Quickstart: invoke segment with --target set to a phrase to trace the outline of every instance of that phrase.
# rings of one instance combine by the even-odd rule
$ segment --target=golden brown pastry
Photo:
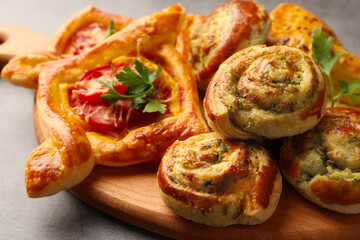
[[[198,77],[198,88],[205,91],[208,84],[211,78],[218,68],[220,64],[235,52],[246,47],[264,43],[267,37],[271,24],[270,19],[266,10],[261,4],[251,0],[232,0],[224,3],[212,11],[209,15],[205,17],[201,24],[199,21],[202,18],[196,15],[194,21],[190,21],[188,26],[190,27],[185,34],[190,39],[182,38],[185,44],[189,44],[188,48],[179,49],[185,56],[189,56],[189,61]]]
[[[62,60],[45,63],[39,76],[39,86],[37,94],[37,106],[41,118],[50,132],[51,138],[44,142],[32,152],[27,162],[25,172],[25,178],[28,195],[32,197],[39,197],[54,194],[63,189],[69,188],[81,182],[90,172],[96,163],[109,166],[121,166],[143,162],[158,162],[167,148],[177,139],[184,139],[200,133],[207,132],[207,127],[201,117],[195,77],[190,67],[173,45],[179,32],[184,16],[184,8],[180,5],[173,5],[160,12],[147,16],[131,23],[125,28],[84,53]],[[156,113],[144,113],[133,108],[127,100],[121,100],[111,108],[99,98],[104,89],[96,80],[101,79],[106,82],[112,74],[111,67],[120,72],[124,67],[133,68],[135,57],[151,71],[156,69],[158,64],[162,65],[163,71],[154,83],[159,101],[167,105],[167,110],[164,114]],[[80,101],[88,97],[87,101]]]
[[[4,67],[1,72],[1,78],[5,79],[11,83],[22,87],[36,89],[38,85],[38,79],[40,71],[41,71],[42,63],[54,60],[58,60],[63,57],[59,54],[54,53],[47,51],[41,51],[39,52],[34,52],[12,58]]]
[[[255,142],[247,142],[223,139],[214,132],[191,137],[183,141],[176,141],[167,151],[160,164],[157,176],[158,184],[161,196],[165,203],[178,214],[187,219],[212,226],[226,226],[234,224],[259,224],[267,220],[273,213],[278,203],[282,188],[281,176],[274,159],[266,150]]]
[[[327,35],[332,37],[334,41],[333,52],[334,55],[342,49],[344,49],[344,47],[335,34],[328,26],[325,22],[312,13],[304,9],[297,5],[290,3],[283,3],[278,6],[271,12],[270,16],[272,21],[272,25],[267,42],[268,45],[284,45],[299,48],[310,55],[312,54],[310,41],[313,27],[321,28]],[[346,51],[335,65],[331,73],[336,93],[339,89],[338,81],[340,80],[347,83],[354,79],[360,79],[360,58]],[[359,105],[359,103],[353,102],[347,97],[341,97],[339,101],[354,105]],[[330,89],[328,81],[326,80],[327,88]]]
[[[193,36],[196,32],[197,28],[201,25],[205,17],[201,15],[195,14],[186,14],[185,19],[180,32],[177,38],[176,43],[176,49],[181,53],[182,53],[185,59],[190,59],[190,46],[191,36]]]
[[[304,134],[288,138],[281,148],[280,155],[280,165],[283,175],[299,193],[309,200],[321,206],[334,211],[353,214],[360,213],[360,112],[354,109],[342,108],[327,108],[324,116],[317,126]]]
[[[16,85],[24,87],[36,89],[38,82],[38,76],[43,63],[53,60],[57,60],[79,54],[89,49],[105,39],[110,20],[113,20],[114,24],[114,31],[117,32],[134,20],[134,19],[103,12],[91,6],[89,6],[74,15],[67,21],[60,26],[51,39],[47,47],[47,51],[35,52],[16,57],[10,60],[8,64],[2,69],[1,76],[4,79]]]
[[[208,87],[204,101],[205,114],[210,127],[222,135],[231,138],[247,139],[262,136],[269,138],[277,138],[299,134],[311,129],[320,121],[326,106],[326,96],[324,80],[322,75],[314,60],[299,49],[282,46],[267,47],[263,46],[255,46],[239,51],[224,62],[214,76]]]
[[[51,39],[48,48],[48,50],[56,53],[76,55],[81,53],[89,49],[105,39],[108,27],[111,20],[114,22],[114,32],[120,31],[122,29],[135,19],[127,17],[106,13],[99,10],[92,6],[88,6],[83,9],[74,15],[59,27]]]

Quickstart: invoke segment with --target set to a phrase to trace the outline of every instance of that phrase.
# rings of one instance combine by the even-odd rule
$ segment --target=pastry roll
[[[174,46],[178,34],[184,17],[184,8],[180,5],[173,5],[160,12],[150,15],[133,22],[101,43],[81,54],[63,60],[46,62],[39,76],[39,84],[36,101],[39,115],[49,131],[51,137],[34,150],[27,161],[25,172],[26,187],[29,197],[40,197],[54,194],[63,189],[69,188],[81,182],[91,171],[95,164],[110,166],[121,166],[144,162],[158,162],[168,146],[178,139],[186,139],[190,136],[209,131],[201,116],[195,78],[191,69]],[[98,79],[104,82],[111,81],[112,70],[121,72],[126,67],[134,69],[135,58],[151,71],[156,70],[159,64],[163,70],[154,83],[158,100],[166,106],[166,113],[144,113],[139,109],[135,109],[127,99],[121,99],[112,108],[99,96],[106,93],[106,89],[98,83]],[[123,86],[114,84],[114,88],[119,92],[124,91]]]
[[[282,188],[281,175],[273,158],[265,149],[255,142],[245,142],[237,140],[224,139],[214,132],[191,137],[184,141],[176,141],[166,152],[160,164],[157,176],[158,185],[161,196],[165,203],[179,215],[192,221],[212,226],[226,226],[236,224],[246,224],[250,225],[259,224],[267,220],[274,212],[278,203]]]
[[[345,48],[336,35],[323,20],[312,13],[295,4],[289,3],[283,3],[278,6],[272,11],[270,15],[272,22],[272,26],[266,43],[269,45],[284,45],[298,48],[311,55],[312,53],[310,40],[311,40],[312,29],[315,27],[321,28],[328,36],[333,38],[334,41],[333,50],[334,55],[341,50]],[[347,83],[354,79],[360,79],[360,58],[346,51],[335,64],[332,70],[331,75],[336,92],[339,91],[339,86],[338,81],[340,80]],[[349,97],[343,96],[339,101],[352,105],[358,105],[359,103],[353,102]],[[330,89],[330,85],[326,78],[327,89]]]
[[[323,115],[326,104],[326,96],[324,80],[322,74],[313,59],[299,49],[282,46],[267,47],[263,46],[254,46],[237,52],[225,61],[219,68],[209,85],[204,101],[205,115],[211,128],[224,136],[231,138],[246,139],[251,138],[258,139],[260,135],[269,138],[278,138],[302,133],[314,127],[320,120]]]
[[[198,88],[205,91],[209,82],[221,63],[235,52],[246,47],[264,43],[267,37],[271,24],[267,10],[261,4],[251,0],[232,0],[224,3],[215,9],[199,24],[201,17],[197,16],[190,21],[190,28],[187,34],[189,39],[188,43],[190,47],[180,49],[185,56],[189,56],[189,61],[198,77]],[[186,42],[186,37],[182,39]]]
[[[1,73],[2,78],[12,83],[23,87],[36,89],[38,84],[38,76],[41,70],[43,63],[68,57],[72,55],[77,55],[88,50],[105,39],[110,21],[113,20],[114,24],[114,32],[119,31],[134,20],[131,18],[106,13],[99,10],[92,6],[88,6],[74,15],[67,21],[60,26],[51,39],[47,47],[47,51],[34,52],[13,58],[9,62],[3,69]]]
[[[331,210],[342,213],[356,214],[360,213],[360,112],[354,109],[342,108],[327,108],[324,116],[317,126],[304,134],[288,138],[285,142],[280,151],[280,165],[283,175],[294,188],[304,197],[318,205]]]

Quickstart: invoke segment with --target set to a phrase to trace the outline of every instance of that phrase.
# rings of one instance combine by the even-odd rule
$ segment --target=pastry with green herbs
[[[278,138],[300,134],[314,127],[320,120],[323,115],[326,105],[326,94],[324,78],[318,66],[312,58],[299,49],[282,46],[275,46],[267,47],[263,45],[259,45],[240,50],[222,63],[209,85],[204,101],[205,116],[211,128],[223,136],[238,139],[247,139],[251,138],[258,139],[262,137],[273,138]]]
[[[253,225],[262,223],[271,217],[277,206],[282,189],[282,179],[275,160],[266,149],[254,141],[247,141],[224,139],[214,132],[191,137],[183,141],[176,141],[166,152],[160,164],[157,176],[158,184],[161,196],[165,203],[179,215],[192,221],[212,226],[227,226],[235,224]]]
[[[327,108],[324,116],[317,126],[304,134],[287,138],[280,151],[280,165],[283,175],[294,188],[303,196],[314,203],[331,210],[342,213],[355,214],[360,213],[360,112],[356,110],[347,108]]]

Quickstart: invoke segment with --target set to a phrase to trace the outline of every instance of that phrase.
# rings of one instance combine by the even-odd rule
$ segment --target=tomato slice
[[[91,48],[104,39],[106,35],[107,29],[107,27],[101,24],[97,23],[94,23],[76,32],[73,39],[73,44],[75,48],[73,54],[77,55]]]
[[[84,102],[88,102],[94,104],[105,104],[106,102],[101,99],[101,95],[108,93],[108,89],[104,87],[99,83],[97,82],[100,78],[104,83],[111,81],[112,71],[111,66],[106,66],[98,68],[89,71],[85,73],[81,79],[75,84],[75,90],[72,92],[76,95]],[[114,83],[116,91],[121,94],[125,94],[126,86],[122,85],[119,81],[115,80]]]
[[[104,87],[99,83],[97,82],[100,78],[103,82],[111,81],[112,71],[111,66],[103,66],[86,72],[78,82],[76,82],[70,94],[70,103],[80,117],[90,125],[92,129],[99,132],[114,131],[120,131],[125,128],[127,120],[137,120],[146,121],[153,118],[158,113],[143,113],[141,109],[136,109],[131,106],[132,103],[130,99],[125,98],[120,100],[111,108],[109,108],[109,103],[105,102],[101,97],[102,94],[108,94],[108,89]],[[125,95],[126,86],[122,85],[119,81],[115,80],[114,82],[115,88],[119,93]],[[171,93],[158,93],[158,95],[164,98]],[[115,69],[120,69],[118,65]]]
[[[80,117],[86,121],[91,127],[94,131],[103,132],[109,131],[120,130],[124,129],[126,125],[126,119],[123,119],[120,115],[116,116],[116,112],[111,109],[107,106],[103,105],[93,105],[87,102],[82,104],[81,105],[79,101],[76,109]]]

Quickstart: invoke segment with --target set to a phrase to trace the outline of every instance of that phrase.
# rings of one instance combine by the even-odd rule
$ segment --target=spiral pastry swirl
[[[191,137],[184,141],[177,141],[168,149],[161,162],[158,172],[158,185],[164,202],[178,214],[189,220],[213,226],[226,226],[234,224],[258,224],[263,222],[272,215],[277,205],[282,188],[281,177],[274,159],[263,147],[254,142],[245,142],[233,140],[225,140],[215,133],[206,133]]]
[[[360,112],[356,110],[345,108],[327,108],[324,116],[317,126],[305,133],[300,135],[288,138],[281,148],[280,155],[280,165],[283,175],[298,192],[311,201],[323,207],[342,213],[360,213]]]
[[[271,138],[278,138],[302,133],[314,127],[320,120],[324,113],[326,102],[326,96],[324,80],[320,71],[314,60],[300,50],[283,46],[254,46],[235,53],[222,64],[210,83],[204,101],[205,114],[209,124],[215,131],[227,137],[241,139],[256,138],[260,136]]]

